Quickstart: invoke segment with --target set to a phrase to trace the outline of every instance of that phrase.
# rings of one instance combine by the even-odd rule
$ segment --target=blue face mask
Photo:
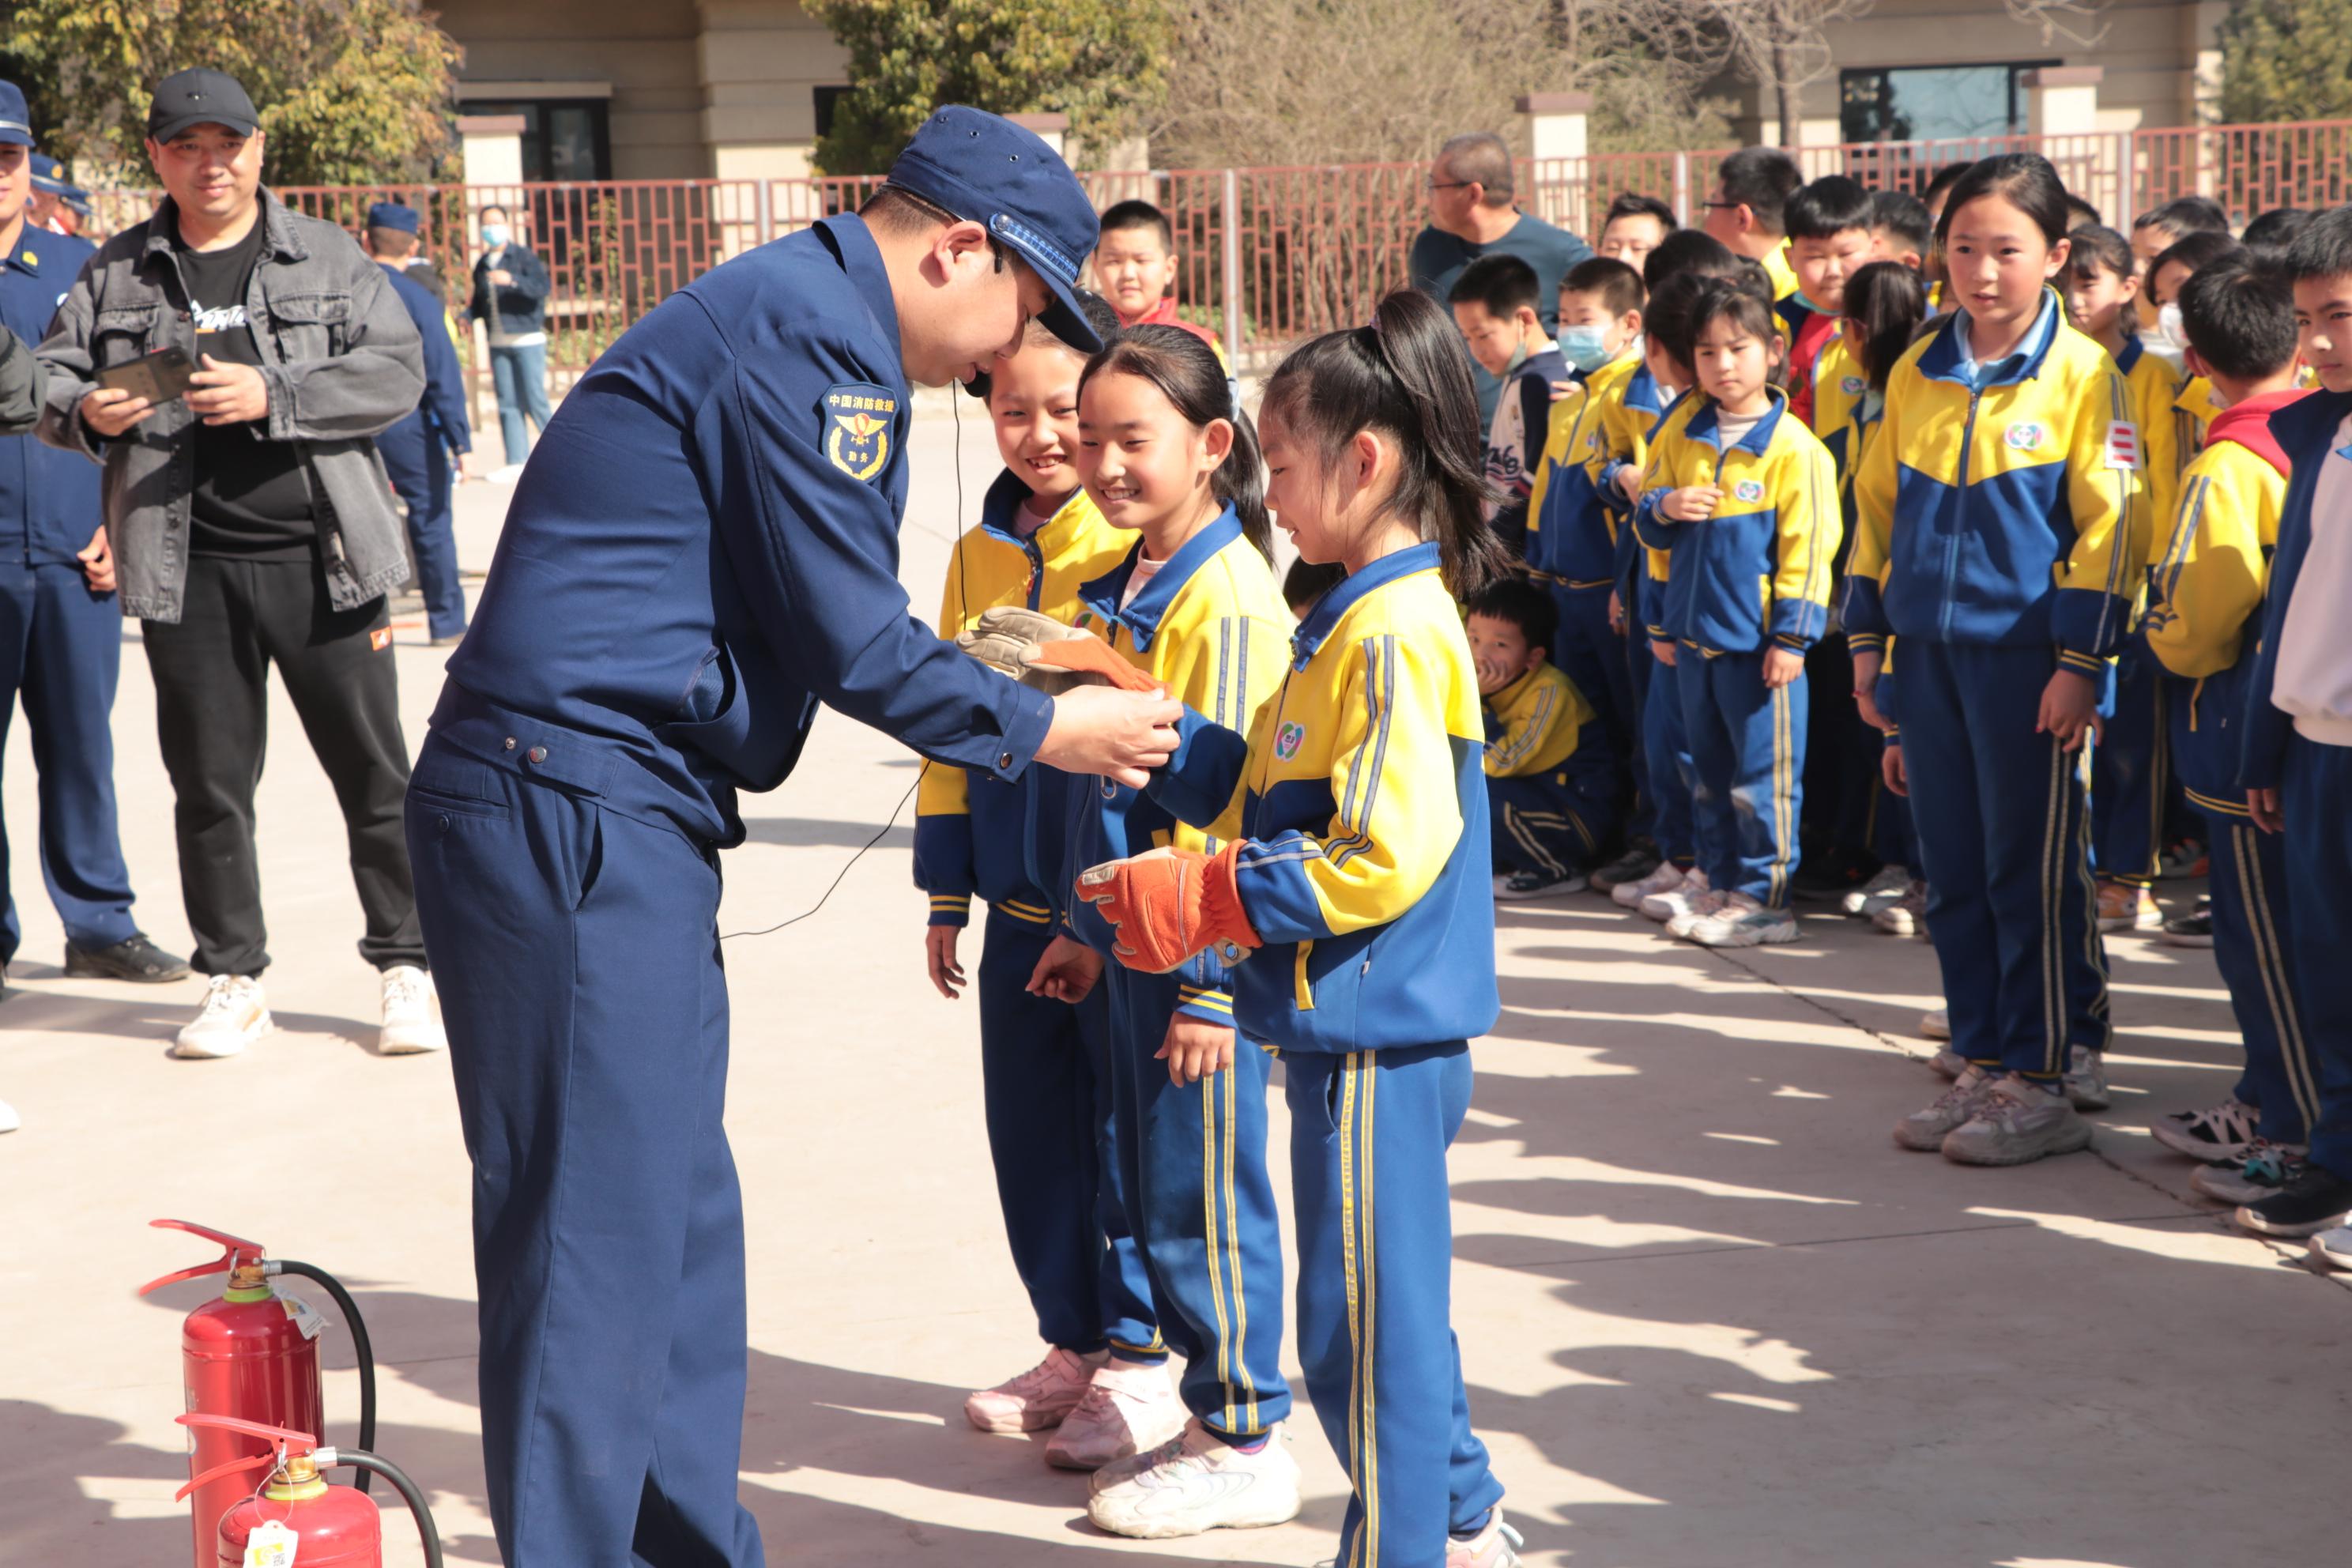
[[[509,230],[506,225],[493,223],[481,226],[480,233],[483,244],[488,249],[499,249],[506,246],[509,237]]]
[[[1559,330],[1557,342],[1559,351],[1571,365],[1580,372],[1590,372],[1608,363],[1612,354],[1606,342],[1607,328],[1603,326],[1562,325]]]

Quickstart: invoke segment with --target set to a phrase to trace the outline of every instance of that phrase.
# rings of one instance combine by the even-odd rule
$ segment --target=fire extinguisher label
[[[247,1538],[243,1568],[296,1568],[299,1534],[282,1523],[272,1521],[258,1524]]]
[[[299,1298],[281,1291],[273,1284],[272,1288],[286,1313],[306,1340],[317,1340],[323,1331],[327,1324],[320,1314]]]

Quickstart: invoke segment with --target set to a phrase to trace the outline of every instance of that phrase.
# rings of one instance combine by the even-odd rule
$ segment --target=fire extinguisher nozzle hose
[[[382,1474],[405,1501],[415,1520],[422,1543],[424,1568],[444,1568],[441,1547],[432,1515],[417,1485],[400,1468],[377,1455],[361,1449],[344,1448],[336,1451],[337,1463],[357,1468],[363,1479],[372,1472]]]
[[[339,1280],[322,1268],[295,1259],[268,1259],[266,1267],[276,1274],[298,1276],[319,1284],[331,1295],[349,1329],[357,1360],[361,1385],[358,1450],[372,1450],[375,1442],[377,1394],[374,1360],[371,1342],[362,1316],[350,1293]],[[362,1468],[357,1489],[364,1494],[369,1489],[371,1473]]]

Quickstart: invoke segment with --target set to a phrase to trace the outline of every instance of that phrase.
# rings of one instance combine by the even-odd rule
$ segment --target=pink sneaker
[[[1082,1355],[1055,1346],[1039,1364],[1003,1384],[969,1394],[963,1407],[971,1426],[983,1433],[1019,1434],[1062,1425],[1080,1403],[1091,1379],[1107,1360],[1107,1352]]]
[[[1450,1540],[1444,1568],[1519,1568],[1521,1561],[1516,1551],[1523,1542],[1517,1531],[1505,1523],[1499,1507],[1493,1513],[1486,1529],[1471,1541]]]
[[[1110,1361],[1099,1366],[1045,1450],[1047,1463],[1065,1469],[1095,1471],[1115,1461],[1157,1447],[1182,1430],[1189,1415],[1163,1364],[1145,1365]]]

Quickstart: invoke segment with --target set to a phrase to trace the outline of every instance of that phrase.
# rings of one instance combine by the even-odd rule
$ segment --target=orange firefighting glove
[[[999,606],[983,612],[973,626],[956,638],[961,650],[982,663],[1051,696],[1080,685],[1108,684],[1124,689],[1158,693],[1160,685],[1122,658],[1089,631],[1066,625],[1043,614],[1017,606]]]
[[[1078,898],[1096,906],[1115,929],[1114,953],[1130,969],[1168,973],[1202,949],[1218,948],[1230,963],[1263,942],[1248,920],[1237,887],[1238,844],[1229,844],[1213,857],[1171,847],[1090,868],[1081,874],[1075,888]]]

